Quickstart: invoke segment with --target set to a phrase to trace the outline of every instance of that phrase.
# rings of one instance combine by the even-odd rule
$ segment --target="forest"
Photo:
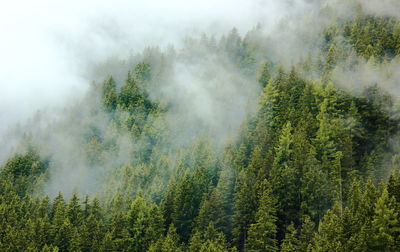
[[[0,169],[0,251],[157,251],[161,252],[200,251],[400,251],[400,101],[395,90],[400,83],[400,18],[365,13],[361,7],[350,17],[336,17],[314,38],[311,47],[300,60],[290,64],[276,56],[277,52],[271,52],[273,41],[262,33],[262,24],[242,35],[234,28],[220,37],[205,34],[184,39],[182,48],[147,47],[141,52],[122,58],[112,58],[96,66],[91,73],[94,80],[82,101],[72,104],[63,111],[61,118],[43,126],[46,115],[39,114],[24,126],[13,129],[12,135],[19,135],[18,146],[12,150]]]

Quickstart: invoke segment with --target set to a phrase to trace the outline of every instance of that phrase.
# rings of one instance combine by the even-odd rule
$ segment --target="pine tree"
[[[55,246],[52,245],[48,246],[47,244],[42,248],[41,252],[58,252],[59,250],[59,248]]]
[[[237,180],[235,184],[234,202],[233,209],[234,207],[233,221],[234,227],[232,231],[234,242],[240,251],[242,250],[248,235],[247,233],[250,225],[255,222],[255,213],[257,206],[257,196],[255,193],[254,186],[256,182],[254,175],[251,173],[246,172],[246,170],[241,170],[237,177]]]
[[[272,196],[272,192],[269,184],[265,180],[264,185],[264,190],[262,193],[259,204],[259,207],[256,213],[256,222],[253,224],[251,224],[249,229],[245,247],[246,251],[278,251],[278,246],[276,238],[277,231],[276,220],[277,222],[276,211],[276,200]]]
[[[390,174],[388,181],[387,189],[390,197],[394,197],[397,203],[400,203],[400,174],[399,172],[395,173],[393,170]]]
[[[190,241],[189,247],[189,251],[215,252],[219,252],[228,251],[228,245],[226,241],[225,237],[223,233],[217,231],[211,222],[210,225],[202,233],[198,231],[193,235]]]
[[[327,173],[322,170],[320,163],[316,158],[316,154],[315,149],[311,146],[308,151],[303,158],[303,169],[301,179],[300,178],[301,184],[300,190],[301,196],[301,209],[304,214],[311,216],[314,221],[318,222],[322,217],[326,210],[332,205],[333,197],[332,193],[330,190],[329,181]],[[306,152],[308,150],[302,150]]]
[[[281,250],[283,252],[291,252],[300,251],[299,244],[298,236],[296,228],[295,228],[293,223],[291,223],[288,227],[286,232],[284,240],[282,241]]]
[[[202,247],[203,247],[204,243],[203,239],[202,234],[200,231],[196,231],[192,236],[190,240],[189,246],[189,250],[190,252],[201,251]]]
[[[135,251],[140,251],[145,248],[144,232],[146,228],[150,223],[148,223],[148,212],[147,205],[142,197],[138,196],[132,204],[127,214],[127,226],[131,237],[133,242],[130,246],[131,246],[130,250]]]
[[[69,251],[71,244],[71,240],[73,237],[73,228],[71,224],[68,219],[65,219],[61,226],[55,231],[54,235],[54,239],[53,241],[54,245],[58,247],[60,252]]]
[[[340,203],[336,203],[332,209],[327,212],[319,226],[318,232],[314,238],[313,243],[313,250],[318,251],[344,251],[343,229],[343,225],[341,215],[341,208]]]
[[[95,216],[91,213],[86,219],[80,231],[82,240],[83,242],[83,246],[82,251],[100,250],[102,243],[101,245],[103,238],[103,233],[101,221],[97,220]]]
[[[311,248],[311,244],[314,238],[315,232],[315,225],[314,223],[308,215],[304,216],[302,224],[300,229],[299,240],[299,251],[309,251]]]
[[[271,147],[276,140],[279,130],[287,120],[286,113],[290,99],[290,91],[291,87],[288,83],[287,79],[287,75],[282,68],[279,68],[276,76],[264,89],[259,99],[259,108],[256,120],[255,136],[257,137],[256,141],[262,146]]]
[[[268,83],[270,81],[271,75],[270,71],[271,69],[270,63],[268,61],[264,61],[262,64],[261,69],[258,80],[261,86],[262,87],[264,88]]]
[[[361,215],[360,210],[362,198],[360,186],[358,180],[353,180],[350,190],[348,200],[348,205],[345,210],[343,216],[344,234],[344,238],[347,242],[346,243],[346,250],[353,251],[358,251],[359,248],[364,247],[362,233],[365,229],[364,224],[365,218]]]
[[[334,68],[337,61],[337,47],[335,43],[333,43],[330,47],[327,54],[326,59],[325,71],[327,72],[332,70]]]
[[[381,196],[380,196],[375,204],[375,214],[373,218],[372,225],[372,229],[373,233],[371,243],[371,248],[377,251],[394,251],[400,248],[396,242],[397,239],[400,232],[400,227],[398,218],[398,214],[394,207],[394,199],[389,197],[387,189],[384,189]]]
[[[206,193],[210,183],[207,170],[204,167],[200,166],[192,173],[189,172],[184,175],[183,176],[177,185],[175,193],[173,200],[172,218],[173,222],[176,227],[177,231],[185,242],[189,240],[199,209],[201,202],[203,194]]]
[[[60,192],[54,200],[51,215],[52,229],[51,233],[52,235],[52,239],[56,239],[57,235],[59,235],[60,231],[60,230],[63,226],[65,232],[69,232],[70,230],[70,225],[71,225],[68,219],[67,214],[66,204],[64,200],[63,196]],[[69,234],[66,234],[66,239],[69,239]],[[66,249],[63,247],[59,247],[60,250]]]
[[[145,231],[145,248],[149,248],[152,243],[154,243],[163,236],[165,229],[164,224],[165,226],[164,221],[162,213],[158,205],[154,204],[152,205],[151,205],[148,214],[149,212],[149,218],[148,223],[149,223]]]
[[[279,203],[278,212],[277,211],[280,221],[279,229],[284,229],[285,224],[290,224],[290,222],[298,220],[298,216],[300,207],[299,180],[299,171],[294,168],[293,161],[293,140],[292,127],[290,122],[287,122],[282,130],[277,147],[275,149],[275,156],[270,173],[271,185],[273,190],[273,194],[276,196]]]
[[[49,217],[49,216],[51,209],[50,199],[48,195],[46,195],[41,201],[40,205],[38,209],[38,217],[42,218]]]
[[[180,239],[177,233],[176,234],[176,229],[172,224],[169,228],[168,232],[162,244],[161,248],[161,252],[179,252],[183,250],[180,247],[179,241]]]
[[[78,228],[73,226],[71,226],[71,231],[70,240],[69,244],[68,251],[81,251],[82,249],[82,244],[84,243],[82,235],[82,230],[78,230]]]
[[[335,106],[335,94],[333,97],[324,99],[320,106],[320,111],[317,117],[319,121],[319,128],[317,132],[316,137],[314,140],[314,145],[317,151],[317,157],[321,162],[322,169],[328,173],[332,178],[330,182],[335,196],[334,199],[342,205],[343,199],[343,186],[342,167],[341,162],[343,154],[338,150],[335,142],[336,138],[338,125],[341,125],[340,121],[336,120],[331,116],[337,113]],[[328,91],[329,93],[329,86],[327,86]]]
[[[103,102],[105,107],[108,111],[112,111],[116,109],[117,103],[117,98],[116,84],[112,76],[110,76],[104,81],[102,89],[103,95]]]
[[[81,225],[82,219],[82,212],[78,197],[76,193],[74,193],[71,198],[67,208],[69,208],[67,210],[69,219],[72,225],[76,227],[80,225]]]
[[[348,239],[346,245],[348,249],[356,251],[365,251],[371,249],[371,242],[373,233],[372,220],[374,215],[375,205],[378,195],[377,190],[373,184],[371,179],[368,179],[365,184],[364,191],[359,200],[358,191],[358,187],[357,182],[353,182],[352,189],[349,201],[349,206],[346,210],[343,217],[344,221],[344,231],[345,239]],[[352,236],[349,238],[348,238],[350,234]]]
[[[114,246],[111,233],[107,232],[105,235],[103,240],[102,241],[101,247],[100,251],[105,252],[110,252],[114,251]]]
[[[123,213],[119,212],[116,212],[113,216],[111,226],[111,234],[113,245],[113,250],[122,251],[128,251],[132,242],[129,232],[127,228],[128,227],[126,217]]]
[[[222,231],[224,227],[227,223],[226,219],[227,217],[225,212],[223,199],[222,199],[220,191],[214,188],[209,196],[204,198],[199,210],[199,214],[196,219],[196,228],[199,230],[204,230],[211,224],[215,226],[220,231]]]

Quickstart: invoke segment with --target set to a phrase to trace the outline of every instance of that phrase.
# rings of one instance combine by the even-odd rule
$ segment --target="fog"
[[[188,46],[185,37],[192,36],[199,38],[203,33],[218,39],[235,27],[242,36],[259,24],[262,28],[259,34],[265,48],[260,49],[274,61],[288,66],[295,64],[315,52],[320,38],[319,34],[336,18],[345,18],[353,15],[360,5],[365,12],[393,16],[399,16],[390,6],[397,3],[393,1],[343,0],[260,0],[244,1],[232,0],[194,1],[174,0],[124,1],[89,0],[53,1],[49,0],[33,1],[17,1],[5,2],[0,10],[0,27],[1,33],[0,49],[0,134],[4,145],[0,152],[0,163],[4,162],[13,146],[18,144],[21,134],[27,129],[35,135],[35,140],[42,152],[53,156],[53,176],[47,190],[55,194],[58,190],[69,191],[83,186],[86,191],[95,191],[97,181],[84,164],[83,155],[76,146],[82,146],[80,129],[96,123],[103,134],[107,134],[107,114],[102,114],[86,118],[90,109],[78,111],[86,102],[94,105],[97,101],[87,99],[87,91],[93,80],[99,81],[113,71],[108,68],[92,70],[112,58],[122,61],[148,47],[156,46],[166,53],[172,46],[184,56],[173,66],[174,77],[157,90],[150,90],[153,98],[174,105],[167,115],[167,124],[172,128],[182,127],[175,133],[176,142],[183,142],[207,131],[211,131],[213,137],[219,140],[234,136],[248,114],[254,112],[259,89],[256,80],[250,80],[235,72],[234,68],[221,58],[215,59],[207,57],[207,52],[197,52],[202,56],[194,60],[185,58],[183,50]],[[131,143],[126,135],[116,137],[123,148],[116,154],[105,157],[105,166],[123,166],[129,159],[130,152],[136,148],[136,143]],[[358,71],[349,73],[340,68],[335,71],[338,83],[346,83],[347,77],[362,81],[365,71],[371,74],[370,68],[362,68]],[[377,79],[382,79],[378,73],[374,73]],[[22,125],[21,132],[15,125]],[[120,81],[125,76],[116,76]]]
[[[32,115],[35,111],[52,106],[59,106],[74,97],[81,96],[91,81],[84,78],[86,69],[92,64],[100,62],[110,56],[125,56],[130,52],[136,52],[150,45],[165,46],[172,43],[177,43],[184,35],[206,32],[213,34],[225,32],[235,26],[242,32],[248,30],[258,22],[272,23],[286,13],[282,12],[286,4],[280,1],[163,1],[159,0],[141,1],[77,1],[53,1],[49,0],[33,1],[16,1],[4,2],[0,11],[0,29],[2,33],[0,44],[0,113],[1,129],[7,127]]]
[[[276,52],[283,54],[289,49],[292,54],[299,50],[296,39],[287,35],[287,31],[306,30],[299,33],[304,37],[313,30],[320,30],[324,22],[316,23],[314,17],[320,7],[328,5],[334,8],[325,13],[327,17],[319,16],[322,21],[335,15],[345,15],[345,12],[351,12],[351,2],[363,3],[364,11],[387,15],[399,15],[392,6],[399,5],[398,1],[389,0],[381,1],[352,1],[332,0],[328,1],[296,0],[276,1],[272,0],[232,1],[223,0],[205,1],[163,0],[135,1],[122,0],[118,1],[95,0],[81,1],[53,1],[49,0],[29,1],[18,0],[3,2],[0,11],[0,29],[2,33],[0,44],[0,114],[1,128],[3,129],[45,107],[60,105],[69,99],[83,94],[90,80],[84,79],[87,68],[92,64],[100,62],[111,56],[125,56],[130,52],[136,52],[150,45],[166,46],[170,44],[178,45],[184,35],[205,33],[218,35],[229,30],[233,27],[237,27],[240,33],[244,33],[259,23],[263,24],[265,31],[275,31],[278,23],[289,17],[288,25],[276,36],[283,44]],[[299,21],[310,20],[302,25]]]

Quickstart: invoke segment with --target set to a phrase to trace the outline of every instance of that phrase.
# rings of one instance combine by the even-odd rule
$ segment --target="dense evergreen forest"
[[[361,10],[354,17],[334,20],[318,37],[317,46],[302,60],[288,67],[268,55],[269,38],[261,36],[259,25],[242,37],[235,28],[220,38],[205,35],[199,38],[187,38],[181,50],[170,49],[163,51],[156,47],[147,48],[141,53],[123,59],[111,59],[95,68],[93,75],[104,80],[93,83],[83,101],[64,111],[65,119],[41,131],[33,128],[38,119],[31,121],[31,128],[25,131],[18,147],[0,169],[0,251],[400,251],[400,136],[400,107],[397,97],[380,82],[362,86],[340,85],[337,76],[347,71],[357,71],[359,66],[386,71],[383,75],[391,77],[390,67],[400,63],[400,20],[393,17],[366,15]],[[224,126],[210,124],[213,118],[196,116],[208,112],[202,108],[195,112],[180,104],[181,98],[173,89],[169,99],[165,99],[165,89],[178,76],[179,65],[208,65],[198,74],[200,79],[212,86],[216,100],[229,98],[223,104],[239,104],[242,110],[234,111],[228,106],[215,113]],[[61,153],[49,154],[52,147],[43,147],[52,134],[60,136],[66,136],[58,144],[71,146]],[[83,176],[82,169],[90,179],[82,182],[83,186],[63,190],[72,181],[77,181]],[[238,92],[246,99],[233,100]],[[194,80],[182,77],[183,84]]]

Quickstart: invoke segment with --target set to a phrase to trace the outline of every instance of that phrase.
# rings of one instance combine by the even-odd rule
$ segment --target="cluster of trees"
[[[380,17],[369,16],[365,17],[361,17],[350,23],[346,24],[344,31],[344,35],[350,42],[358,54],[368,58],[370,57],[381,58],[383,57],[392,58],[400,53],[400,23],[398,19],[387,17]]]
[[[253,31],[242,40],[235,29],[218,43],[212,38],[202,38],[198,43],[208,50],[222,55],[244,75],[251,79],[257,75],[260,89],[257,112],[244,122],[238,138],[221,148],[206,136],[198,136],[191,144],[182,146],[174,144],[165,125],[165,115],[170,105],[151,99],[148,90],[159,82],[168,67],[165,58],[156,64],[154,59],[136,63],[123,84],[118,84],[111,76],[91,91],[99,96],[101,101],[92,112],[105,111],[109,116],[105,133],[90,124],[84,139],[88,164],[95,168],[105,162],[106,156],[118,152],[117,135],[128,132],[129,140],[139,145],[129,153],[132,157],[126,164],[112,169],[102,192],[92,199],[76,192],[66,200],[61,192],[52,200],[39,192],[51,173],[51,157],[42,157],[37,149],[29,147],[25,153],[12,156],[0,170],[0,250],[5,251],[349,251],[400,251],[400,162],[393,141],[400,133],[395,115],[397,109],[392,98],[377,86],[366,87],[361,95],[355,96],[336,87],[328,74],[346,54],[349,48],[364,58],[396,58],[400,45],[398,20],[378,17],[360,16],[353,20],[343,22],[326,30],[324,43],[320,49],[324,54],[323,61],[314,67],[319,77],[310,81],[304,74],[304,64],[286,70],[275,62],[265,61],[257,72],[257,66],[261,58]],[[337,41],[347,44],[341,48]]]
[[[265,179],[259,186],[259,194],[251,199],[257,201],[253,207],[243,199],[239,200],[236,195],[240,192],[235,192],[233,215],[229,215],[229,209],[221,182],[204,196],[196,216],[191,215],[196,211],[196,200],[186,198],[197,192],[187,193],[184,199],[182,193],[176,198],[170,195],[160,206],[139,196],[134,200],[121,196],[107,207],[102,207],[98,199],[89,200],[88,195],[81,201],[75,193],[67,203],[61,193],[51,202],[49,197],[40,198],[20,197],[2,183],[0,188],[2,193],[0,200],[0,250],[5,251],[238,251],[242,250],[251,251],[397,251],[400,245],[399,235],[400,229],[399,211],[400,203],[400,173],[392,173],[387,183],[382,183],[377,186],[369,179],[361,184],[354,179],[348,190],[348,198],[345,205],[338,201],[327,212],[317,225],[309,215],[303,215],[297,225],[293,221],[285,227],[283,238],[279,239],[279,228],[280,222],[279,213],[280,205],[270,183]],[[182,209],[173,208],[177,203]],[[246,222],[246,217],[254,220]],[[229,218],[233,218],[234,223],[229,222]]]
[[[368,60],[372,57],[374,61],[377,60],[381,61],[393,59],[397,55],[400,53],[400,23],[397,18],[389,17],[381,17],[370,15],[363,15],[360,13],[354,20],[339,21],[324,32],[324,39],[325,43],[324,50],[328,51],[329,50],[338,57],[345,58],[349,52],[343,52],[346,47],[354,51],[359,55]],[[337,49],[340,53],[336,52],[334,53]]]
[[[353,197],[350,189],[357,183],[372,183],[372,181],[366,182],[367,177],[378,181],[387,176],[387,160],[382,154],[391,149],[388,139],[397,129],[396,124],[384,109],[387,105],[375,103],[374,100],[384,100],[385,95],[375,91],[375,87],[367,89],[363,97],[353,97],[333,87],[332,83],[310,83],[299,78],[294,69],[289,73],[279,70],[277,74],[266,86],[260,98],[260,108],[256,117],[249,122],[233,155],[233,164],[237,173],[234,189],[233,219],[234,227],[232,234],[238,248],[244,249],[254,233],[253,228],[260,226],[257,235],[268,229],[266,219],[273,219],[275,242],[284,244],[289,226],[292,233],[299,232],[304,218],[315,223],[319,223],[319,228],[313,241],[309,241],[311,250],[330,251],[327,245],[333,240],[319,246],[317,239],[326,219],[332,211],[337,211],[338,218],[344,218],[343,213]],[[263,187],[267,180],[273,197],[267,201],[274,206],[273,210],[265,208]],[[339,247],[331,249],[336,251],[347,250],[352,252],[342,240]],[[340,230],[335,225],[330,236],[323,239],[333,239]],[[268,245],[262,244],[255,251],[262,251]],[[264,209],[263,218],[259,217],[261,209]],[[266,236],[257,240],[268,241]]]

